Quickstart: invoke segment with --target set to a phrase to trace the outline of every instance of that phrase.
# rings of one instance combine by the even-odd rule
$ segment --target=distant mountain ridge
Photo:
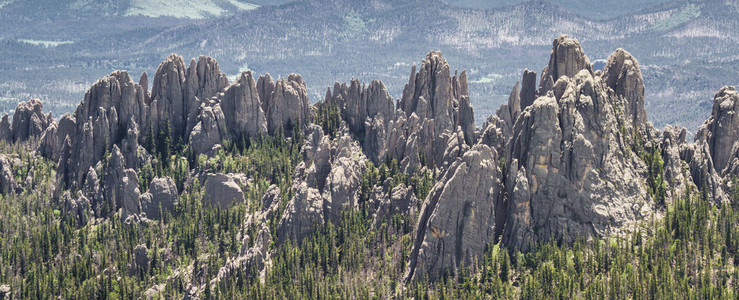
[[[531,1],[487,10],[464,8],[441,1],[341,0],[281,2],[279,6],[266,6],[229,15],[198,20],[181,18],[114,15],[102,22],[90,15],[97,10],[126,11],[126,2],[113,6],[88,6],[89,14],[74,20],[10,23],[0,37],[5,38],[1,56],[15,59],[0,60],[0,79],[8,83],[0,91],[8,99],[7,110],[13,110],[16,102],[34,95],[64,112],[84,93],[84,84],[64,89],[55,88],[70,83],[46,84],[50,81],[90,82],[114,69],[124,69],[136,74],[155,67],[162,57],[174,52],[193,57],[203,54],[219,58],[221,67],[232,79],[245,69],[285,77],[297,70],[309,84],[309,94],[313,102],[323,97],[321,87],[352,78],[383,80],[391,94],[398,98],[405,80],[406,64],[431,49],[441,50],[455,65],[469,70],[470,93],[480,114],[490,114],[508,97],[508,89],[518,78],[521,71],[546,64],[543,58],[549,50],[552,36],[567,34],[584,42],[593,61],[605,61],[612,49],[623,47],[641,59],[646,85],[650,87],[646,106],[655,125],[680,124],[694,131],[709,112],[708,100],[718,88],[739,78],[738,58],[734,51],[739,45],[735,4],[726,1],[670,2],[644,9],[614,18],[599,21],[547,1]],[[10,2],[0,9],[0,13],[20,4]]]
[[[5,19],[25,20],[54,19],[70,19],[94,16],[111,16],[142,15],[155,17],[165,16],[196,19],[235,13],[240,10],[254,9],[260,5],[240,0],[206,0],[202,1],[184,0],[167,1],[161,0],[144,1],[140,0],[104,1],[76,0],[70,1],[26,0],[20,1],[16,0],[6,0],[0,3],[0,14]]]

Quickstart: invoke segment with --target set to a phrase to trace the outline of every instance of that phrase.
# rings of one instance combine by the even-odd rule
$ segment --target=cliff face
[[[75,112],[56,120],[43,113],[39,100],[20,103],[11,121],[6,115],[0,122],[0,138],[13,143],[39,136],[37,154],[58,163],[58,188],[54,195],[65,203],[65,213],[73,214],[81,226],[92,218],[105,218],[118,211],[129,222],[161,218],[166,211],[174,211],[181,188],[168,176],[139,183],[142,167],[166,159],[156,145],[168,140],[194,155],[214,156],[232,141],[256,139],[281,132],[286,136],[301,136],[300,157],[287,193],[273,186],[266,192],[261,210],[249,214],[243,228],[258,228],[257,244],[243,247],[237,257],[219,272],[212,285],[238,268],[266,268],[270,255],[269,243],[301,242],[322,224],[339,222],[345,210],[366,212],[374,226],[398,214],[415,219],[405,278],[406,282],[419,278],[439,279],[445,272],[477,262],[490,242],[521,250],[551,239],[568,243],[580,237],[602,238],[635,230],[643,219],[659,215],[663,205],[690,191],[705,189],[716,202],[726,202],[733,176],[739,175],[738,93],[731,87],[722,88],[715,96],[713,113],[697,133],[694,143],[687,141],[686,130],[670,127],[658,132],[647,120],[644,105],[644,85],[638,61],[624,49],[614,51],[603,70],[594,70],[578,41],[562,35],[554,41],[549,63],[537,84],[537,73],[526,70],[511,91],[508,102],[476,129],[468,94],[466,71],[454,73],[440,52],[431,52],[412,70],[402,96],[396,103],[381,81],[336,83],[314,107],[310,104],[302,77],[296,74],[278,80],[245,72],[231,85],[213,58],[199,57],[186,68],[182,57],[170,55],[156,71],[151,92],[147,90],[148,75],[144,73],[137,84],[125,71],[117,71],[93,84]],[[196,177],[204,182],[206,200],[225,209],[246,199],[244,187],[254,184],[246,174],[214,174],[191,169],[177,182],[192,183]],[[417,187],[391,181],[369,182],[366,175],[381,164],[392,165],[401,176],[426,175],[436,180],[425,199],[418,199]],[[331,135],[316,124],[314,111],[335,106],[340,120]],[[13,161],[2,157],[2,193],[12,193],[19,188],[10,171]]]

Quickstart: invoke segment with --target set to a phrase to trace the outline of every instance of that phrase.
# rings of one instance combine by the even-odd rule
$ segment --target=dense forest
[[[205,284],[202,298],[382,299],[391,297],[425,299],[553,299],[574,298],[597,299],[737,299],[736,285],[739,278],[739,216],[736,205],[715,205],[707,196],[693,197],[694,192],[686,191],[685,195],[661,208],[662,219],[643,220],[642,229],[627,236],[616,236],[603,240],[581,238],[571,246],[553,241],[536,245],[527,253],[512,250],[490,240],[483,257],[473,265],[447,274],[439,281],[402,282],[412,239],[413,220],[399,214],[375,227],[363,211],[346,211],[338,224],[322,225],[299,245],[288,243],[274,250],[271,267],[264,273],[241,271],[229,275],[216,284]],[[199,182],[190,183],[181,195],[176,210],[163,216],[162,220],[125,224],[118,214],[109,219],[100,219],[81,227],[52,196],[56,163],[31,156],[38,141],[1,144],[2,152],[20,162],[11,172],[17,180],[33,187],[17,195],[0,196],[0,283],[10,290],[12,297],[42,299],[129,299],[162,292],[156,296],[163,299],[181,298],[191,292],[183,289],[187,282],[202,282],[217,275],[220,267],[239,249],[242,236],[254,236],[252,228],[242,228],[245,214],[261,209],[261,196],[271,182],[279,185],[285,199],[289,199],[292,170],[295,166],[303,137],[296,133],[293,137],[276,136],[234,143],[213,157],[193,157],[177,145],[153,145],[161,163],[139,170],[143,177],[169,176],[183,179],[181,172],[190,168],[223,172],[242,172],[255,178],[253,185],[245,187],[247,202],[225,210],[204,203]],[[397,161],[367,168],[362,179],[362,190],[366,191],[388,179],[411,184],[421,200],[428,193],[433,179],[423,174],[408,176],[397,172]],[[335,130],[336,118],[329,109],[318,113],[318,123],[328,131]],[[135,263],[134,250],[144,244],[149,260],[143,266]],[[739,188],[732,192],[732,203],[739,204]]]

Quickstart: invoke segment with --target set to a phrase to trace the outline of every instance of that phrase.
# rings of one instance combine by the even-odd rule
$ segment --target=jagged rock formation
[[[516,179],[508,186],[511,211],[504,238],[508,245],[525,249],[531,242],[544,240],[552,237],[570,242],[579,235],[591,235],[604,236],[610,233],[612,228],[628,228],[651,207],[646,191],[639,182],[641,175],[639,170],[644,168],[619,135],[618,116],[600,78],[593,78],[588,70],[584,70],[571,79],[564,77],[557,81],[557,86],[564,81],[567,86],[562,96],[553,95],[537,99],[534,104],[525,110],[516,122],[508,148],[511,163],[507,177]]]
[[[40,155],[50,159],[55,162],[59,160],[66,136],[74,136],[76,128],[76,122],[73,116],[69,114],[64,114],[58,122],[54,121],[44,131],[41,138],[41,143],[38,150]]]
[[[51,120],[51,115],[44,115],[42,111],[43,105],[39,99],[32,99],[28,101],[19,103],[15,111],[11,128],[13,141],[24,141],[31,137],[39,137],[49,124]]]
[[[290,74],[287,78],[283,78],[277,81],[274,87],[265,87],[270,84],[271,79],[260,80],[260,85],[266,85],[261,90],[266,93],[266,91],[272,90],[271,96],[264,96],[270,100],[264,101],[263,105],[267,108],[265,111],[267,118],[267,126],[270,134],[275,133],[278,128],[283,128],[287,134],[299,126],[305,126],[308,120],[310,103],[309,102],[305,83],[300,75],[296,74]]]
[[[406,278],[410,280],[417,274],[426,274],[431,281],[437,279],[448,269],[471,264],[484,252],[486,244],[479,241],[492,241],[502,229],[497,221],[503,211],[503,194],[502,175],[498,165],[498,154],[485,144],[478,144],[455,160],[433,189],[424,203],[416,226],[415,241],[410,256]]]
[[[168,130],[164,126],[169,125],[173,142],[187,137],[189,132],[195,125],[201,102],[211,98],[228,85],[227,75],[221,73],[217,62],[212,58],[203,56],[199,57],[198,61],[192,60],[189,66],[186,70],[183,58],[176,55],[170,55],[158,68],[154,76],[150,103],[146,103],[152,108],[150,124],[156,134],[161,130]]]
[[[91,204],[89,200],[84,195],[80,190],[77,195],[77,199],[72,198],[71,194],[68,191],[63,194],[62,201],[63,213],[70,216],[76,220],[78,226],[82,226],[86,225],[89,221],[91,217]]]
[[[263,110],[258,90],[251,72],[243,72],[237,82],[232,85],[228,86],[220,97],[220,103],[223,111],[227,126],[235,136],[257,137],[267,133],[267,121],[265,112]]]
[[[459,75],[450,76],[450,67],[440,53],[432,51],[426,57],[417,73],[415,64],[412,69],[410,79],[403,92],[403,96],[400,100],[398,106],[406,115],[410,119],[412,115],[416,115],[421,121],[423,127],[429,127],[427,132],[431,132],[433,138],[440,136],[445,130],[456,131],[456,127],[461,127],[465,135],[464,139],[469,144],[474,143],[474,114],[469,100],[466,71],[462,71]],[[424,149],[426,153],[437,153],[442,151],[446,143],[439,145],[431,143],[432,147]]]
[[[553,47],[548,66],[541,72],[541,79],[539,87],[539,94],[542,95],[547,91],[551,90],[560,77],[564,76],[571,77],[575,76],[581,70],[586,70],[593,75],[592,67],[589,60],[585,55],[578,41],[565,35],[562,35],[553,41]]]
[[[189,141],[189,146],[195,154],[215,154],[220,147],[222,141],[229,138],[228,129],[226,125],[226,119],[223,111],[218,103],[209,102],[208,104],[203,104],[195,126],[190,134]]]
[[[478,144],[468,150],[450,141],[444,155],[456,156],[425,201],[416,229],[416,237],[406,273],[406,280],[420,277],[437,278],[447,270],[471,263],[483,254],[480,241],[493,242],[501,240],[506,246],[526,250],[532,243],[555,239],[570,243],[579,236],[605,236],[633,228],[636,221],[653,213],[654,201],[645,188],[646,165],[631,148],[632,143],[644,143],[657,135],[646,121],[643,105],[643,82],[638,64],[629,53],[619,49],[610,58],[605,72],[594,73],[578,42],[562,35],[554,43],[549,66],[543,70],[539,91],[535,89],[535,72],[524,71],[520,93],[518,83],[512,90],[508,103],[486,121],[480,134]],[[664,146],[676,166],[682,145],[670,133],[664,137]],[[673,172],[670,178],[679,187],[684,178]],[[636,135],[634,128],[640,128],[644,135]],[[608,72],[607,78],[600,77]]]
[[[384,161],[387,151],[387,143],[383,138],[390,129],[396,118],[396,113],[393,99],[388,93],[383,83],[377,80],[373,81],[367,87],[354,78],[349,85],[336,83],[332,94],[330,88],[322,105],[332,104],[338,106],[341,111],[342,117],[347,122],[349,129],[357,135],[366,137],[362,143],[365,154],[376,163]]]
[[[74,117],[63,117],[58,126],[66,125],[64,130],[57,129],[56,137],[48,137],[55,143],[61,142],[64,149],[64,141],[68,138],[70,142],[69,148],[61,153],[50,152],[47,157],[53,158],[58,156],[61,161],[60,165],[66,166],[62,172],[64,188],[80,187],[84,182],[86,173],[102,159],[105,152],[110,150],[114,144],[119,144],[126,134],[131,122],[138,124],[149,124],[147,107],[144,101],[144,91],[140,86],[134,83],[129,75],[123,71],[117,71],[95,83],[86,94],[85,98],[74,113]],[[73,123],[77,129],[73,130],[68,129]],[[54,135],[50,130],[47,134]]]
[[[463,140],[470,146],[475,140],[474,113],[469,101],[466,72],[452,76],[450,72],[450,68],[440,52],[430,52],[419,68],[413,66],[409,81],[405,88],[397,108],[393,108],[391,99],[381,82],[373,81],[366,87],[354,79],[349,86],[335,84],[333,93],[329,90],[322,105],[335,104],[339,106],[350,130],[363,138],[362,143],[364,152],[372,161],[379,163],[394,159],[399,162],[403,171],[407,173],[413,173],[421,169],[422,165],[433,166],[442,165],[448,140],[460,127],[463,134]]]
[[[13,132],[12,134],[9,118],[7,114],[6,115],[5,113],[0,121],[0,139],[12,142]]]
[[[0,139],[10,142],[21,142],[33,137],[37,137],[41,136],[48,126],[54,122],[51,114],[43,115],[43,105],[41,101],[37,99],[32,99],[25,102],[20,102],[17,106],[13,115],[12,124],[7,114],[4,115],[0,121]]]
[[[713,109],[711,117],[702,125],[697,136],[708,143],[710,154],[714,164],[716,171],[722,174],[728,166],[732,164],[732,159],[735,155],[735,145],[739,137],[739,117],[736,116],[739,111],[739,93],[732,87],[727,86],[719,90],[714,97]]]
[[[430,52],[419,66],[413,65],[409,81],[396,105],[381,82],[336,84],[316,107],[337,106],[341,116],[339,127],[328,134],[315,124],[303,79],[295,74],[275,81],[269,74],[255,80],[252,72],[245,72],[231,85],[213,58],[199,57],[186,68],[183,58],[171,54],[153,76],[152,92],[147,91],[149,78],[145,72],[136,84],[125,71],[117,71],[93,84],[75,113],[54,121],[35,100],[20,104],[11,122],[7,115],[0,120],[0,138],[13,142],[41,136],[37,154],[58,163],[59,186],[54,196],[79,226],[119,213],[127,223],[159,218],[178,204],[178,189],[171,177],[154,178],[145,193],[139,186],[140,169],[163,159],[155,145],[165,140],[188,147],[188,154],[216,155],[228,141],[279,133],[304,133],[304,141],[289,192],[272,184],[262,198],[262,209],[248,212],[241,230],[242,247],[212,279],[200,275],[191,281],[197,289],[218,284],[236,271],[256,271],[261,277],[270,263],[270,243],[301,242],[319,225],[339,222],[344,210],[359,211],[362,202],[375,228],[398,213],[416,219],[405,279],[427,278],[434,280],[461,266],[470,266],[480,259],[487,244],[499,242],[508,247],[526,251],[533,243],[555,240],[568,243],[581,236],[600,238],[633,230],[646,216],[659,216],[663,203],[704,188],[715,201],[727,201],[733,176],[739,175],[738,93],[731,87],[722,88],[715,96],[712,115],[696,134],[695,143],[687,142],[687,130],[668,126],[660,133],[646,120],[644,85],[638,61],[626,51],[618,48],[609,58],[604,70],[593,70],[578,41],[562,35],[554,41],[550,61],[537,85],[537,73],[526,70],[512,89],[507,103],[477,129],[468,94],[466,71],[453,73],[440,52]],[[185,179],[205,182],[203,200],[224,209],[245,201],[244,188],[256,185],[243,174],[216,174],[193,168]],[[437,181],[425,199],[417,199],[415,187],[388,179],[362,192],[362,180],[370,161],[377,165],[389,162],[405,176],[428,173]],[[0,188],[5,195],[18,189],[9,158],[0,154]],[[133,266],[138,272],[149,268],[145,248],[136,247]],[[267,221],[280,220],[275,233]],[[292,195],[284,209],[283,193]]]
[[[643,128],[647,122],[646,111],[644,107],[644,83],[638,61],[629,53],[622,49],[617,49],[609,58],[607,64],[602,73],[603,81],[614,91],[617,96],[622,97],[625,101],[624,109],[623,113],[628,117],[625,121],[631,122],[635,128]]]
[[[379,186],[374,188],[369,201],[370,205],[370,212],[373,216],[373,221],[372,226],[376,227],[383,221],[385,221],[397,214],[404,216],[409,216],[414,220],[417,216],[418,212],[417,205],[419,201],[414,192],[412,186],[406,186],[403,182],[390,190],[391,184],[390,180],[386,180],[381,187]]]
[[[321,128],[315,125],[311,125],[310,132],[303,148],[303,155],[306,159],[298,165],[292,188],[296,195],[290,200],[280,223],[278,235],[280,244],[288,238],[298,242],[311,233],[315,226],[327,221],[338,222],[344,209],[358,210],[359,192],[362,175],[366,166],[367,158],[362,154],[357,142],[353,140],[348,132],[348,128],[344,127],[333,140],[328,136],[324,134]]]

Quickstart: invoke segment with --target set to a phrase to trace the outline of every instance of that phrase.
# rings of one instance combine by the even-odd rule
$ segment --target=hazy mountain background
[[[560,34],[567,34],[580,40],[591,61],[599,68],[611,52],[618,48],[625,48],[639,59],[647,87],[647,108],[650,119],[658,128],[670,123],[685,126],[694,131],[710,113],[712,95],[723,85],[736,85],[739,78],[739,2],[719,0],[710,1],[632,0],[615,1],[575,0],[532,1],[498,0],[399,1],[395,0],[243,1],[239,0],[117,1],[96,1],[4,0],[0,4],[0,50],[0,109],[11,114],[17,102],[33,97],[44,99],[45,107],[56,115],[73,110],[92,82],[116,69],[126,69],[135,77],[145,70],[151,74],[169,53],[178,53],[187,59],[208,54],[218,60],[223,71],[234,77],[246,69],[279,77],[294,72],[303,74],[313,101],[321,99],[327,87],[356,78],[364,80],[382,79],[393,96],[398,97],[408,79],[410,67],[432,49],[441,49],[452,67],[469,71],[471,96],[478,123],[494,112],[504,101],[525,68],[540,72],[547,62],[552,40]]]

